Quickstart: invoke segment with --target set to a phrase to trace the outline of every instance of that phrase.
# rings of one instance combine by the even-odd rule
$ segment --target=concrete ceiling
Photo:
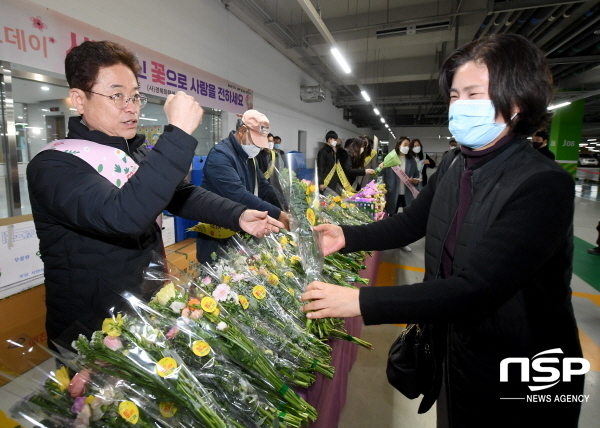
[[[220,0],[235,15],[332,93],[333,103],[344,110],[344,117],[360,127],[381,128],[380,118],[372,111],[375,104],[393,130],[394,126],[439,126],[447,123],[447,108],[439,97],[437,73],[444,60],[454,49],[479,37],[500,32],[518,33],[527,36],[546,52],[553,73],[558,100],[586,99],[583,138],[600,137],[600,33],[600,1],[521,0],[505,1],[495,0]],[[350,76],[344,73],[331,54],[330,45],[300,5],[310,1],[352,69]],[[361,97],[359,84],[368,90],[372,100],[369,104]]]

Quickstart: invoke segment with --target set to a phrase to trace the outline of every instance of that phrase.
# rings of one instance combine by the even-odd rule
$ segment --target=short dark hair
[[[273,136],[274,140],[280,140],[282,139],[278,136],[274,136],[274,138]]]
[[[328,131],[326,134],[325,138],[325,142],[332,138],[337,140],[338,138],[338,134],[334,131]]]
[[[520,137],[529,136],[538,129],[543,128],[552,115],[546,110],[553,97],[552,77],[544,53],[532,42],[521,35],[504,33],[490,36],[475,40],[454,51],[444,62],[439,75],[439,88],[448,103],[450,99],[450,91],[454,75],[457,69],[464,64],[472,61],[486,66],[489,73],[489,96],[496,110],[510,127],[510,133]],[[511,120],[513,107],[518,107],[519,113],[515,119]]]
[[[536,137],[540,137],[544,140],[548,141],[549,140],[549,136],[548,132],[544,131],[545,130],[539,130],[541,131],[537,131],[535,134]]]
[[[267,136],[267,138],[272,137],[273,137],[273,134],[271,133],[270,132]]]
[[[141,69],[136,56],[133,51],[122,45],[108,41],[86,41],[71,49],[66,56],[65,61],[65,70],[66,78],[70,88],[80,89],[84,91],[90,91],[96,82],[99,71],[102,68],[113,66],[118,64],[122,64],[131,69],[137,80],[137,77]],[[86,92],[87,97],[91,96],[90,92]]]

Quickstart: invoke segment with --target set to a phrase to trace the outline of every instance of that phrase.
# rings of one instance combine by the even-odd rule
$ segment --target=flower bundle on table
[[[384,215],[385,201],[385,192],[386,194],[385,184],[381,183],[377,184],[375,180],[372,180],[358,192],[346,198],[346,204],[362,205],[369,204],[372,208],[373,219],[378,220],[382,219]]]

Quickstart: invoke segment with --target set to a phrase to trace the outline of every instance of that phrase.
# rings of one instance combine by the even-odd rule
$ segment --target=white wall
[[[269,116],[272,133],[282,138],[282,149],[286,151],[297,150],[298,130],[307,131],[307,165],[314,164],[319,142],[323,140],[326,132],[333,129],[344,139],[372,131],[358,128],[343,119],[343,110],[333,106],[329,92],[325,101],[318,103],[302,103],[299,96],[300,86],[319,84],[224,8],[220,0],[85,0],[32,0],[36,3],[139,44],[246,87],[254,90],[254,108]],[[235,127],[235,114],[224,115],[223,136]]]

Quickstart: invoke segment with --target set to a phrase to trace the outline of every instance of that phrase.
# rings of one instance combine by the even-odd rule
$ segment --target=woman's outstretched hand
[[[306,314],[307,318],[315,319],[329,317],[344,318],[360,316],[361,314],[359,300],[359,289],[349,288],[316,281],[309,284],[301,297],[301,301],[311,301],[302,307],[302,311],[310,313]]]
[[[322,224],[312,228],[319,233],[319,242],[322,250],[325,256],[333,253],[345,247],[346,243],[343,231],[340,226],[329,224]]]

